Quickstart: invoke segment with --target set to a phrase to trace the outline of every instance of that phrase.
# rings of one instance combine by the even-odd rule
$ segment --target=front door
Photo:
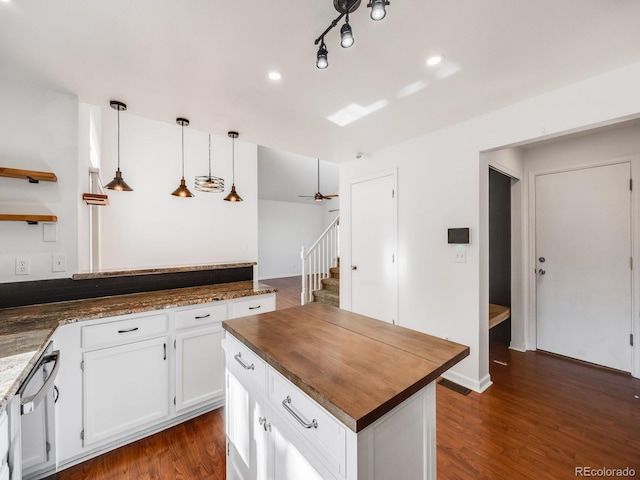
[[[396,204],[395,200],[396,180],[395,172],[367,180],[351,183],[351,267],[351,295],[352,301],[351,310],[356,313],[397,324],[397,285],[396,262]]]
[[[536,176],[535,192],[537,319],[537,348],[558,354],[625,371],[631,371],[631,351],[630,340],[632,311],[631,232],[631,218],[630,163],[620,163]]]

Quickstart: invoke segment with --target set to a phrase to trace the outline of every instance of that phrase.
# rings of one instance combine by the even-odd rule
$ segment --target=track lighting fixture
[[[118,119],[117,124],[117,170],[114,179],[103,187],[107,189],[119,191],[134,191],[124,180],[120,168],[120,111],[126,111],[127,107],[124,103],[112,100],[110,103],[110,107],[118,111],[117,118]]]
[[[367,7],[372,9],[371,10],[370,16],[372,20],[377,21],[382,20],[386,15],[386,5],[389,5],[389,2],[385,0],[371,0]]]
[[[324,40],[325,35],[331,30],[336,27],[342,18],[346,17],[345,22],[340,30],[341,45],[344,49],[352,46],[354,42],[353,32],[349,22],[349,14],[353,13],[361,5],[361,0],[333,0],[334,8],[339,12],[339,16],[335,18],[319,37],[315,40],[314,44],[320,46],[317,52],[316,66],[320,69],[325,69],[328,65],[328,52]],[[370,18],[376,21],[382,20],[386,15],[386,6],[391,3],[387,0],[370,0],[366,7],[371,8]]]
[[[328,64],[328,60],[327,56],[328,52],[325,44],[323,40],[317,54],[317,59],[316,64],[317,68],[322,69],[323,69],[327,68]]]
[[[192,197],[194,196],[189,190],[186,185],[184,174],[184,127],[189,125],[189,120],[182,118],[177,118],[176,120],[177,124],[181,125],[182,129],[182,176],[179,187],[171,193],[171,195],[181,197]]]
[[[352,46],[354,42],[351,26],[349,24],[349,17],[347,12],[345,23],[341,28],[341,46],[344,48],[348,48]]]

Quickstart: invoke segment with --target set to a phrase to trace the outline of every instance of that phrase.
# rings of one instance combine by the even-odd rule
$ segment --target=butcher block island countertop
[[[223,321],[223,328],[353,431],[359,432],[430,383],[451,367],[469,355],[469,347],[319,303],[310,303],[302,306],[231,320]]]

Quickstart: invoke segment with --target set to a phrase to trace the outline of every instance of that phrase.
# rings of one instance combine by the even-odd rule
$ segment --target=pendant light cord
[[[117,159],[117,168],[119,171],[120,159],[120,108],[118,105],[117,123],[118,129],[117,127],[118,132]]]
[[[209,179],[211,179],[211,142],[211,136],[209,133]]]
[[[232,185],[236,184],[235,183],[235,138],[232,138]]]
[[[184,125],[182,125],[182,177],[184,180]]]
[[[319,158],[318,161],[317,165],[318,175],[318,180],[317,182],[318,186],[318,190],[316,191],[320,192],[319,183],[320,177],[319,162]]]

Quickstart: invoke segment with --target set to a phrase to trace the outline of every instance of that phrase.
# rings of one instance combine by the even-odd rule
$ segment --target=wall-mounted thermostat
[[[470,228],[448,228],[448,244],[458,244],[460,245],[465,244],[470,244]]]

